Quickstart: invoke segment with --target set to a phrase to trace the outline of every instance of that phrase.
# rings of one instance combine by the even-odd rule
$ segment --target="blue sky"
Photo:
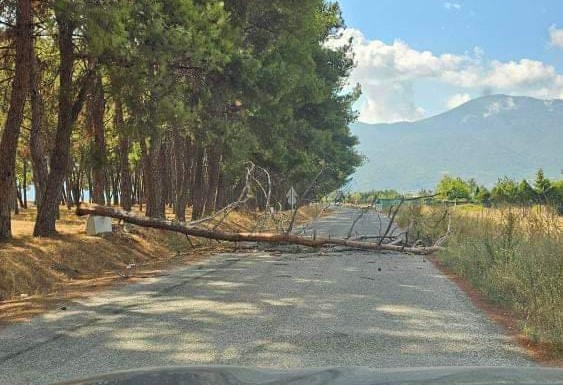
[[[361,83],[364,94],[359,104],[360,120],[371,122],[388,122],[402,120],[415,120],[442,112],[472,98],[491,93],[502,93],[551,99],[563,97],[563,0],[509,0],[440,1],[435,0],[339,0],[348,27],[344,39],[354,35],[357,66],[351,81]]]

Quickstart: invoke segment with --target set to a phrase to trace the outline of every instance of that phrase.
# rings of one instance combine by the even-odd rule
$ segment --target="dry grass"
[[[132,272],[126,265],[135,264],[135,275],[153,274],[173,262],[189,262],[210,251],[230,248],[229,244],[194,238],[188,239],[182,234],[133,226],[128,232],[114,220],[114,233],[98,236],[88,236],[85,232],[86,218],[75,217],[74,212],[61,207],[61,219],[57,222],[58,236],[51,238],[34,238],[32,234],[36,209],[30,208],[13,217],[12,224],[14,239],[0,244],[0,321],[7,319],[15,320],[43,311],[51,303],[64,298],[73,297],[87,291],[123,280],[120,274],[128,275]],[[263,223],[257,230],[257,218],[264,216],[259,213],[249,212],[232,212],[221,226],[224,230],[237,231],[275,230],[275,222]],[[297,222],[304,222],[316,215],[318,209],[313,206],[302,208],[298,213]],[[276,216],[287,222],[289,213],[285,212]],[[172,218],[172,212],[168,210],[167,217]]]
[[[79,218],[65,209],[61,209],[61,220],[57,222],[58,236],[51,238],[32,238],[35,209],[29,209],[14,217],[13,228],[14,240],[0,244],[0,300],[6,300],[18,297],[57,292],[63,290],[65,285],[75,280],[86,280],[109,274],[115,276],[130,264],[141,266],[155,265],[168,260],[183,248],[188,250],[189,244],[184,236],[150,229],[136,229],[128,234],[120,228],[113,233],[100,236],[89,236],[85,234],[85,218]]]
[[[449,269],[467,280],[490,301],[510,309],[518,318],[518,327],[533,342],[547,345],[554,357],[561,357],[563,345],[563,249],[562,218],[549,209],[536,207],[527,209],[511,207],[500,209],[484,209],[450,208],[452,233],[447,244],[447,249],[437,257]],[[442,208],[417,208],[414,217],[417,222],[416,231],[429,240],[445,232],[446,221],[438,222],[434,220],[440,217]],[[409,215],[414,213],[412,208],[410,213],[405,210],[400,220],[404,223],[409,223]]]

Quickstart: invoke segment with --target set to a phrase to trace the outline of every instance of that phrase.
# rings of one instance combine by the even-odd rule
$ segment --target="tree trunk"
[[[19,212],[19,207],[18,203],[21,202],[17,185],[15,179],[14,180],[12,194],[13,199],[12,203],[13,205],[12,207],[15,215],[18,215],[20,211]]]
[[[157,197],[157,218],[165,218],[166,204],[168,196],[169,190],[168,144],[167,144],[166,140],[161,140],[160,146],[157,159],[153,169],[155,181],[160,187],[160,191]]]
[[[88,185],[88,190],[89,198],[88,200],[91,205],[92,202],[92,198],[93,194],[92,187],[93,184],[92,179],[92,173],[90,169],[86,174]]]
[[[196,155],[194,167],[194,179],[192,187],[192,195],[193,199],[192,212],[192,220],[195,220],[201,218],[205,209],[206,199],[205,193],[206,193],[204,177],[205,159],[205,154],[203,146],[200,142],[196,144],[197,148]]]
[[[188,143],[189,139],[185,139],[181,137],[177,130],[173,130],[174,166],[174,174],[175,196],[174,208],[176,220],[182,222],[186,221],[185,213],[187,204],[187,198],[189,183],[189,164]]]
[[[16,214],[20,212],[18,210],[18,205],[19,203],[19,208],[25,208],[25,207],[22,195],[21,188],[22,187],[17,184],[15,185],[16,199],[16,203],[15,208]]]
[[[93,149],[92,154],[93,158],[92,167],[92,180],[93,184],[92,189],[93,194],[92,199],[94,203],[103,205],[106,201],[105,196],[105,191],[107,182],[106,177],[106,148],[104,130],[104,98],[102,78],[99,73],[95,78],[93,89],[89,100],[88,107],[89,122],[91,133],[93,137]]]
[[[22,159],[23,163],[23,177],[22,184],[23,190],[22,188],[23,200],[23,208],[26,209],[28,208],[27,195],[27,159],[24,158]]]
[[[43,196],[46,184],[48,172],[45,139],[43,129],[43,99],[41,93],[41,71],[39,62],[36,54],[32,54],[31,77],[31,113],[30,148],[31,159],[33,174],[33,181],[35,189],[35,206],[39,207]]]
[[[117,207],[120,203],[120,168],[119,163],[115,169],[116,170],[112,170],[112,204]]]
[[[18,0],[16,12],[16,36],[15,41],[16,53],[14,79],[12,85],[10,103],[3,133],[0,142],[0,240],[11,238],[11,216],[10,209],[11,203],[8,197],[12,196],[15,177],[15,166],[17,146],[22,124],[25,101],[28,93],[30,78],[29,70],[33,48],[32,35],[32,11],[31,0]]]
[[[164,212],[162,204],[162,190],[160,169],[159,165],[161,145],[160,140],[154,136],[151,140],[150,146],[147,150],[146,144],[142,141],[141,142],[143,169],[143,180],[145,196],[146,210],[146,215],[150,217],[159,218],[164,218]]]
[[[34,236],[48,236],[56,234],[56,220],[61,191],[68,172],[72,128],[82,107],[91,80],[91,76],[86,77],[78,95],[74,97],[73,86],[74,54],[73,39],[74,25],[66,11],[55,12],[58,26],[58,44],[60,54],[58,112],[58,118],[54,149],[50,161],[50,169],[44,194],[41,204],[38,209],[38,213],[34,229]],[[73,105],[72,99],[76,99]]]
[[[218,209],[222,209],[226,204],[226,198],[227,196],[225,182],[225,175],[222,173],[220,173],[219,176],[216,201],[216,210]]]
[[[208,215],[216,211],[216,206],[218,189],[220,173],[220,169],[222,158],[221,144],[217,144],[209,151],[208,160],[208,165],[207,170],[208,174],[207,199],[205,207],[205,214]]]

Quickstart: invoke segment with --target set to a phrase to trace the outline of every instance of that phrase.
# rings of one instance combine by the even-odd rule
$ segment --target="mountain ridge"
[[[442,176],[446,174],[468,178],[474,177],[478,182],[490,186],[500,177],[505,175],[517,179],[532,178],[537,168],[543,168],[548,177],[559,178],[563,162],[563,99],[542,100],[529,97],[502,95],[492,95],[474,99],[443,113],[417,121],[374,124],[357,122],[351,125],[352,133],[360,139],[358,150],[368,161],[353,174],[352,189],[360,190],[394,188],[403,191],[413,191],[433,188]]]

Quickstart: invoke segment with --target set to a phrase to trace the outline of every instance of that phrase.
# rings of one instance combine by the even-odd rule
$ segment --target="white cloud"
[[[524,58],[518,61],[503,62],[485,59],[483,50],[477,47],[463,55],[445,54],[437,55],[429,51],[420,51],[409,47],[407,43],[396,39],[391,45],[378,40],[368,40],[356,28],[343,31],[339,39],[333,40],[327,44],[334,47],[341,45],[352,37],[354,57],[357,64],[351,75],[350,84],[361,84],[365,102],[360,108],[360,120],[367,122],[391,122],[405,120],[415,120],[424,116],[424,111],[415,103],[414,90],[418,81],[429,80],[459,88],[466,91],[452,96],[448,102],[452,106],[467,94],[482,94],[484,89],[488,93],[499,93],[530,96],[546,99],[561,98],[563,94],[563,76],[557,73],[554,67],[539,61]],[[434,95],[424,95],[431,100]]]
[[[514,100],[512,98],[508,98],[499,102],[497,101],[493,102],[488,106],[486,111],[483,113],[483,117],[487,118],[488,117],[499,113],[503,111],[515,109],[516,107]]]
[[[563,48],[563,28],[559,28],[559,29],[554,25],[553,25],[549,28],[550,40],[550,44],[555,47],[562,48]]]
[[[442,5],[448,10],[457,10],[461,9],[461,5],[458,3],[446,2]]]
[[[454,71],[447,71],[442,74],[442,79],[448,83],[459,86],[468,88],[481,87],[488,87],[499,92],[521,92],[526,95],[540,97],[557,97],[563,88],[563,77],[555,72],[555,68],[542,62],[528,59],[522,59],[519,61],[501,62],[494,60],[487,63],[476,64],[469,61],[465,63]]]
[[[459,94],[455,94],[448,99],[446,104],[448,108],[448,109],[452,109],[461,105],[467,102],[471,99],[469,95],[470,94],[465,93],[461,94],[457,93]]]

